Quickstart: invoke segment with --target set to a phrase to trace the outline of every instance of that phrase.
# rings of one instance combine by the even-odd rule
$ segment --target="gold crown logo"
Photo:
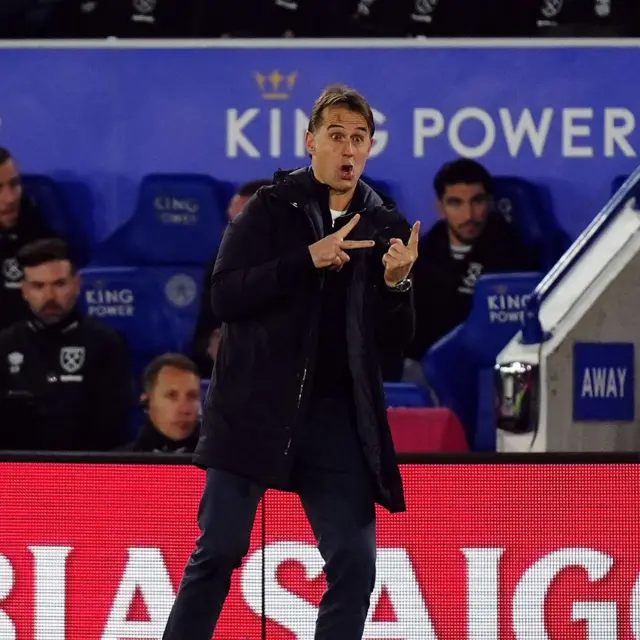
[[[264,99],[273,100],[281,100],[288,99],[295,85],[297,78],[297,71],[286,75],[281,74],[278,70],[274,70],[270,74],[266,75],[259,73],[255,73],[256,82]]]
[[[496,285],[494,288],[495,293],[498,295],[504,295],[506,294],[508,290],[508,286],[506,285]]]

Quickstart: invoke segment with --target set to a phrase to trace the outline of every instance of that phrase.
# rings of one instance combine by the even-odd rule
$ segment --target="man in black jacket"
[[[201,434],[193,461],[208,471],[199,516],[201,534],[187,567],[164,634],[164,640],[210,640],[229,588],[231,575],[247,552],[257,505],[268,486],[298,492],[324,558],[328,588],[323,597],[316,626],[315,640],[361,639],[375,579],[375,501],[394,512],[405,510],[403,489],[387,419],[376,344],[402,349],[411,338],[414,324],[410,271],[417,255],[418,223],[412,230],[399,213],[360,180],[372,143],[374,124],[370,106],[356,91],[334,86],[323,93],[313,108],[306,140],[312,167],[276,174],[273,186],[261,188],[227,229],[216,262],[211,293],[213,310],[223,321],[222,337],[207,397]]]
[[[482,165],[471,159],[460,159],[443,166],[434,179],[434,187],[438,200],[439,213],[442,217],[419,242],[419,256],[414,269],[415,285],[416,329],[414,339],[406,352],[407,358],[420,361],[432,345],[464,321],[471,311],[476,280],[483,274],[538,271],[541,267],[539,259],[534,250],[523,242],[508,222],[499,214],[492,212],[493,186],[490,174]]]
[[[79,277],[71,261],[68,246],[60,239],[44,239],[23,247],[18,255],[21,267],[24,271],[23,292],[31,310],[30,319],[19,322],[0,333],[0,449],[63,451],[107,451],[124,444],[132,405],[132,383],[125,343],[115,332],[93,319],[81,315],[75,307],[80,288]]]
[[[55,234],[44,220],[34,204],[23,191],[19,172],[16,162],[8,150],[0,147],[0,330],[27,316],[28,308],[22,296],[21,289],[22,272],[18,264],[17,255],[20,248],[35,240],[54,236]]]

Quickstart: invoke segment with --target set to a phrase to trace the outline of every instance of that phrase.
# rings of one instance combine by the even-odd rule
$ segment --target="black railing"
[[[426,453],[398,454],[398,462],[402,465],[458,465],[491,464],[495,465],[514,464],[550,465],[561,464],[599,465],[604,464],[640,464],[640,452],[590,452],[490,453]],[[192,457],[187,454],[122,453],[64,452],[9,451],[0,451],[0,464],[14,462],[43,463],[112,464],[163,465],[174,465],[193,466]]]

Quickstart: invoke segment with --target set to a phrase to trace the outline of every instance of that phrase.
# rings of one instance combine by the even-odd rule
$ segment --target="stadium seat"
[[[164,266],[179,265],[202,266],[207,264],[220,242],[227,222],[226,207],[231,190],[229,185],[204,175],[186,174],[153,174],[145,177],[140,186],[137,205],[132,217],[121,227],[95,248],[91,266],[116,266],[127,265]]]
[[[543,270],[548,271],[569,247],[571,243],[569,236],[559,224],[551,209],[549,196],[542,188],[522,178],[502,176],[494,178],[494,185],[496,208],[514,227],[524,242],[537,249],[541,255]]]
[[[425,389],[417,384],[407,383],[395,383],[386,382],[384,386],[386,406],[389,408],[394,407],[394,408],[429,407],[433,407],[434,403]]]
[[[472,310],[467,320],[445,336],[430,349],[423,362],[424,371],[442,406],[450,408],[458,417],[465,428],[467,439],[474,450],[489,451],[495,450],[495,425],[494,420],[486,421],[486,402],[493,403],[493,397],[487,398],[485,393],[480,397],[479,388],[486,389],[487,375],[492,378],[497,355],[520,329],[523,323],[525,301],[544,275],[539,273],[521,274],[493,274],[480,277],[476,284]],[[479,421],[478,414],[483,415],[483,420]]]
[[[187,352],[189,347],[197,316],[204,270],[200,269],[149,267],[106,267],[102,268],[88,268],[81,270],[82,282],[81,309],[89,316],[100,320],[122,334],[126,340],[131,354],[134,373],[138,381],[144,367],[154,357],[166,352]]]
[[[82,227],[74,218],[63,189],[58,183],[48,176],[32,174],[22,175],[22,182],[25,193],[35,204],[53,230],[68,241],[74,253],[74,257],[77,263],[82,266],[89,260],[89,244],[87,238],[83,235]]]

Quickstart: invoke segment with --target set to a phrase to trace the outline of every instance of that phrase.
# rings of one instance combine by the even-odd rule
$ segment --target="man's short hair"
[[[323,121],[323,115],[325,110],[332,107],[343,107],[351,111],[358,113],[363,116],[367,123],[370,135],[372,138],[375,132],[375,124],[372,110],[367,100],[357,91],[343,85],[334,85],[325,89],[315,102],[310,118],[308,129],[311,133],[315,133],[321,126]]]
[[[154,388],[157,382],[160,372],[167,367],[171,367],[182,371],[189,372],[200,378],[199,371],[196,365],[191,359],[184,355],[176,353],[165,353],[155,358],[148,364],[143,373],[143,388],[146,393],[150,393]]]
[[[34,241],[26,245],[19,250],[17,254],[18,265],[23,269],[31,267],[36,267],[49,262],[58,261],[67,261],[71,263],[72,271],[75,271],[75,266],[70,248],[67,242],[60,238],[47,238]]]
[[[439,199],[443,197],[447,187],[459,184],[482,184],[485,190],[488,194],[492,195],[493,191],[493,181],[489,172],[479,163],[470,159],[462,158],[443,165],[434,178],[434,189]]]
[[[0,147],[0,165],[1,165],[12,159],[13,159],[13,157],[9,150],[3,147]]]
[[[237,189],[237,194],[243,197],[250,197],[254,195],[260,188],[264,186],[268,186],[272,184],[272,179],[259,179],[244,183]]]

